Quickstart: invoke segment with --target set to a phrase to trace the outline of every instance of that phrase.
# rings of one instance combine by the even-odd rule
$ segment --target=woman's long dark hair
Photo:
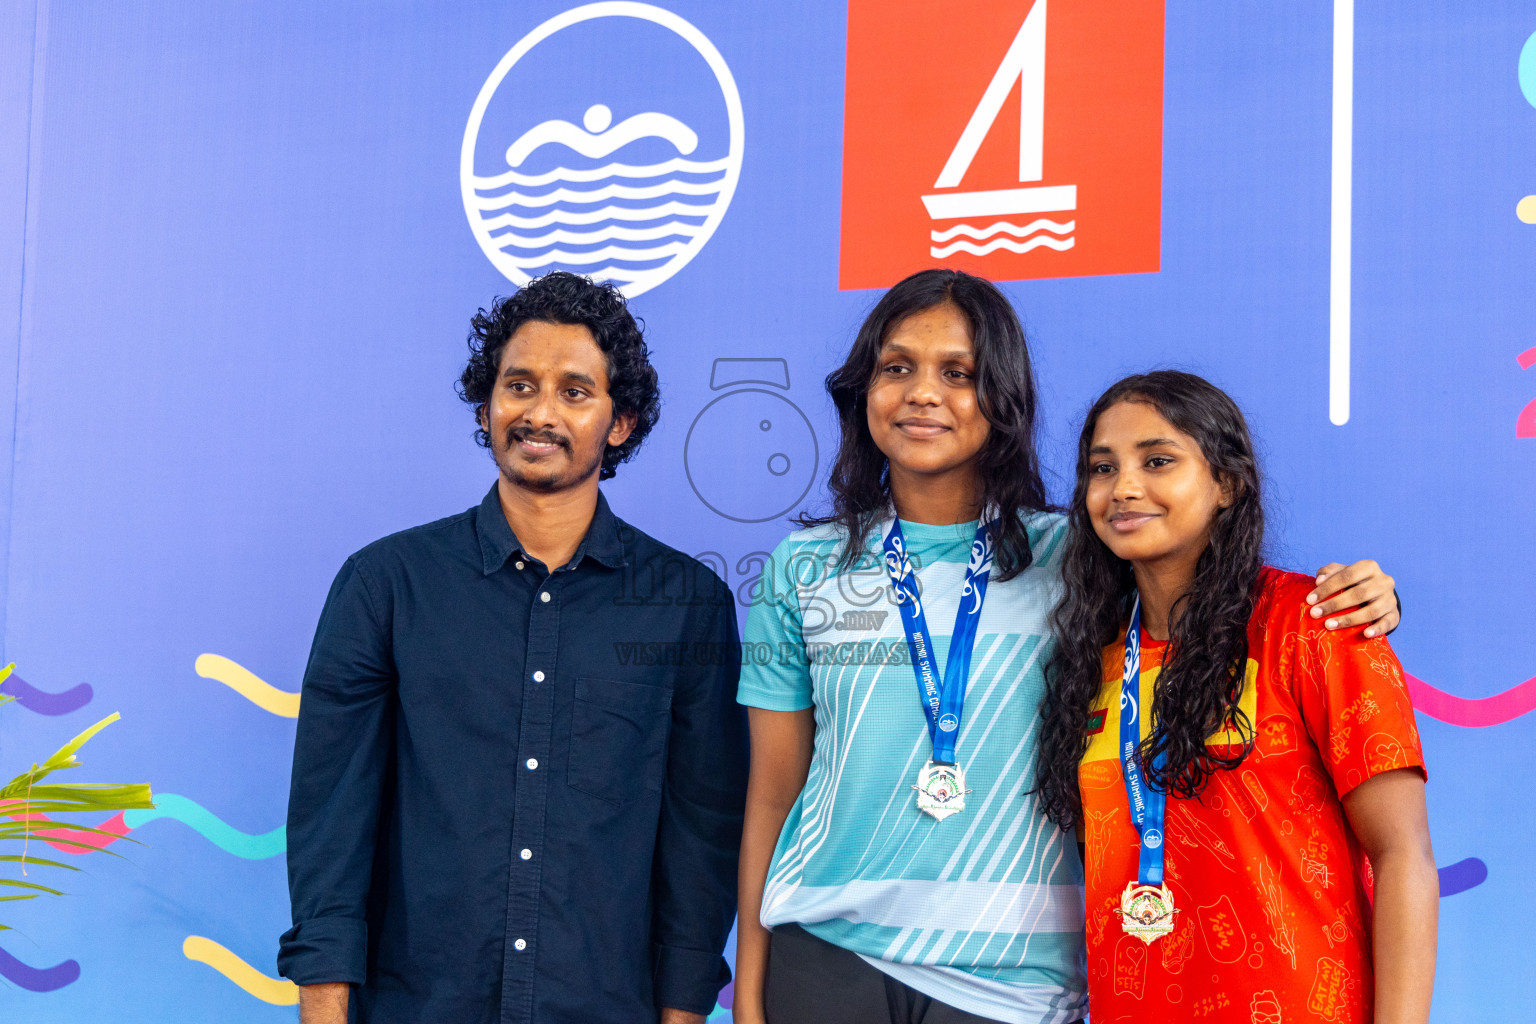
[[[1080,822],[1079,764],[1089,744],[1089,716],[1103,681],[1103,648],[1116,640],[1128,618],[1135,585],[1130,564],[1116,557],[1095,533],[1086,508],[1090,444],[1099,418],[1110,406],[1123,401],[1147,403],[1179,431],[1195,440],[1217,479],[1231,486],[1232,505],[1217,512],[1208,546],[1198,559],[1195,578],[1170,615],[1170,635],[1153,703],[1154,734],[1142,740],[1138,755],[1149,780],[1157,788],[1189,799],[1198,795],[1215,771],[1236,768],[1251,751],[1255,729],[1239,706],[1245,680],[1248,626],[1262,564],[1264,522],[1257,462],[1244,416],[1229,396],[1199,376],[1175,371],[1160,371],[1124,378],[1104,393],[1090,409],[1080,437],[1069,536],[1062,563],[1064,594],[1051,619],[1058,645],[1048,671],[1035,787],[1045,814],[1065,829]],[[1236,754],[1212,752],[1206,738],[1229,724],[1243,740]],[[1164,770],[1155,773],[1150,767],[1157,754],[1165,755]]]
[[[961,271],[934,269],[913,274],[889,289],[863,322],[843,365],[827,377],[825,383],[839,416],[841,439],[829,480],[833,508],[827,516],[802,515],[798,521],[802,527],[838,523],[848,538],[841,557],[844,566],[852,565],[861,555],[870,529],[891,510],[888,460],[874,442],[867,424],[867,394],[877,375],[882,346],[891,331],[907,317],[950,302],[964,314],[971,329],[978,406],[991,427],[978,459],[983,514],[998,513],[994,579],[1009,580],[1031,565],[1030,546],[1021,513],[1049,508],[1035,446],[1035,425],[1038,402],[1025,334],[1009,301],[992,283]]]

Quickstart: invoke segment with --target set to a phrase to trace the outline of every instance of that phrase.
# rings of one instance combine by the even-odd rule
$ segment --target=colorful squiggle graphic
[[[1440,690],[1410,674],[1406,677],[1414,709],[1446,723],[1469,728],[1487,727],[1504,723],[1536,709],[1536,676],[1491,697],[1473,699],[1458,697]]]
[[[1523,439],[1536,439],[1536,398],[1525,405],[1516,418],[1516,437]],[[1517,362],[1522,370],[1529,370],[1536,365],[1536,346],[1517,355]],[[1529,223],[1536,224],[1536,194],[1521,201],[1523,206],[1528,207],[1527,214],[1522,214],[1522,219]]]
[[[1458,894],[1483,883],[1488,875],[1486,864],[1478,858],[1467,858],[1438,870],[1440,893],[1442,898]]]
[[[223,683],[265,711],[281,717],[296,718],[299,712],[300,694],[281,690],[273,686],[232,660],[219,655],[204,653],[195,660],[195,670],[199,675]]]
[[[38,992],[50,992],[64,987],[78,980],[81,970],[77,961],[71,959],[47,968],[35,968],[18,959],[4,949],[0,949],[0,977],[27,991]]]
[[[280,826],[263,834],[249,834],[236,829],[190,798],[174,794],[158,794],[155,799],[156,807],[152,810],[129,810],[122,816],[129,829],[136,829],[149,822],[161,818],[168,818],[179,821],[191,828],[225,852],[247,860],[265,859],[283,854],[286,849],[286,826]]]
[[[182,950],[188,959],[206,964],[222,974],[245,992],[267,1003],[282,1006],[296,1005],[299,1001],[298,988],[290,981],[270,977],[257,970],[227,948],[208,938],[192,935],[184,940]]]
[[[37,833],[37,837],[61,852],[83,855],[105,848],[148,822],[161,818],[177,820],[191,828],[225,852],[247,860],[265,859],[282,854],[286,849],[286,825],[261,834],[249,834],[239,831],[193,800],[176,794],[157,794],[155,809],[135,809],[117,814],[91,831],[82,831],[67,826]],[[11,815],[13,819],[51,820],[44,814]]]
[[[0,684],[0,693],[14,697],[19,705],[35,713],[50,716],[64,715],[79,709],[91,701],[94,695],[92,687],[87,683],[82,683],[58,693],[50,693],[34,687],[21,677],[13,673]]]
[[[120,812],[101,824],[89,830],[63,825],[57,829],[34,832],[34,837],[40,839],[56,850],[74,855],[85,855],[107,847],[127,835],[130,830],[123,820],[124,814]],[[51,821],[48,815],[40,813],[8,814],[12,820],[36,821]]]

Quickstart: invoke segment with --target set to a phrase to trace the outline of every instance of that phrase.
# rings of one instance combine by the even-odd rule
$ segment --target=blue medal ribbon
[[[956,741],[962,714],[971,658],[994,553],[993,529],[996,521],[979,524],[973,541],[945,669],[941,678],[933,658],[931,638],[899,521],[895,519],[884,541],[884,562],[892,583],[912,659],[933,748],[934,763],[954,764]]]
[[[1137,752],[1140,742],[1140,636],[1139,593],[1135,598],[1124,644],[1124,664],[1120,705],[1120,756],[1132,821],[1140,836],[1140,854],[1138,872],[1138,885],[1162,886],[1164,879],[1164,858],[1166,793],[1150,786],[1142,771]],[[1161,752],[1153,760],[1153,769],[1161,773],[1165,758]]]

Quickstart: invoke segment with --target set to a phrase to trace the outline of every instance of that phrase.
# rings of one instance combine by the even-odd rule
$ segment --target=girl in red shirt
[[[1054,616],[1059,642],[1044,707],[1036,789],[1046,814],[1085,842],[1089,1011],[1094,1024],[1138,1021],[1262,1024],[1427,1022],[1435,958],[1438,886],[1426,819],[1423,760],[1402,670],[1386,639],[1369,629],[1328,630],[1306,603],[1314,579],[1264,566],[1259,474],[1244,416],[1226,394],[1197,376],[1164,370],[1124,379],[1095,403],[1081,433],[1062,601]]]

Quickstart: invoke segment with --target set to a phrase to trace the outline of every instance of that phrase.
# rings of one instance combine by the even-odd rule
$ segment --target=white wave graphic
[[[679,216],[707,217],[713,208],[713,204],[698,204],[671,201],[656,206],[640,207],[606,206],[596,210],[586,211],[557,210],[535,217],[519,217],[510,213],[480,218],[487,231],[494,231],[504,227],[531,230],[557,225],[575,226],[596,224],[611,220],[637,222]]]
[[[654,269],[639,269],[627,268],[614,265],[609,265],[598,268],[585,270],[582,272],[596,280],[606,280],[620,286],[640,280],[649,274],[655,273]]]
[[[473,180],[478,192],[499,182],[500,193],[474,195],[472,200],[491,246],[523,272],[534,274],[561,267],[622,283],[654,270],[635,266],[682,256],[703,232],[725,183],[727,161],[688,161],[679,159],[653,165],[610,164],[605,167],[574,171],[568,168],[537,175],[507,174]],[[627,182],[671,174],[663,181],[636,186]],[[710,174],[706,180],[684,180],[679,174]],[[523,190],[549,185],[561,186],[538,194]],[[631,205],[621,205],[608,200],[629,200]],[[528,251],[555,247],[539,254]]]
[[[670,195],[716,195],[723,189],[723,179],[710,182],[692,182],[673,179],[650,186],[631,186],[611,184],[596,189],[586,190],[559,188],[541,195],[527,195],[514,191],[491,197],[477,196],[473,202],[478,209],[486,211],[501,210],[513,206],[536,208],[552,206],[558,203],[590,204],[613,198],[630,199],[650,199]]]
[[[961,235],[977,240],[985,240],[1001,233],[1005,233],[1022,238],[1042,229],[1061,235],[1069,234],[1075,230],[1075,220],[1062,223],[1043,218],[1034,221],[1023,227],[1004,221],[997,222],[984,229],[979,229],[969,224],[959,224],[943,231],[931,231],[931,242],[942,243]]]
[[[645,228],[631,228],[615,225],[591,231],[573,231],[558,229],[539,236],[530,236],[509,232],[492,236],[492,240],[504,249],[510,244],[521,248],[534,249],[560,243],[579,245],[588,245],[606,241],[631,241],[650,242],[670,236],[694,237],[702,226],[673,220],[656,226]]]
[[[712,231],[720,207],[734,187],[740,155],[692,160],[700,142],[695,132],[680,120],[658,112],[644,112],[614,123],[611,108],[598,103],[586,109],[581,126],[559,119],[543,121],[518,137],[506,151],[507,170],[487,175],[460,172],[466,208],[486,251],[508,276],[534,275],[561,267],[623,284],[657,276],[659,263],[689,258]],[[669,144],[676,156],[656,162],[624,162],[625,148],[648,138]],[[543,164],[562,163],[550,171],[521,170],[534,154],[556,149],[567,151]]]
[[[556,264],[587,267],[611,261],[640,262],[669,258],[680,254],[686,250],[688,242],[675,242],[649,248],[634,248],[619,246],[607,246],[601,249],[587,252],[569,252],[557,249],[535,257],[512,256],[520,267],[534,269]]]
[[[478,191],[498,190],[512,184],[528,187],[540,187],[557,181],[577,183],[586,183],[612,177],[641,179],[683,172],[699,174],[725,172],[729,163],[729,157],[711,161],[694,161],[679,157],[658,164],[640,165],[613,163],[594,168],[582,169],[559,168],[540,174],[526,174],[513,170],[490,176],[473,176],[472,185]]]
[[[980,256],[1000,250],[1006,250],[1021,254],[1041,246],[1047,247],[1057,251],[1064,251],[1073,247],[1075,243],[1075,238],[1058,239],[1053,236],[1041,234],[1022,242],[1007,238],[998,238],[983,246],[978,246],[969,241],[962,240],[941,248],[937,247],[930,247],[930,257],[943,258],[960,251]]]

